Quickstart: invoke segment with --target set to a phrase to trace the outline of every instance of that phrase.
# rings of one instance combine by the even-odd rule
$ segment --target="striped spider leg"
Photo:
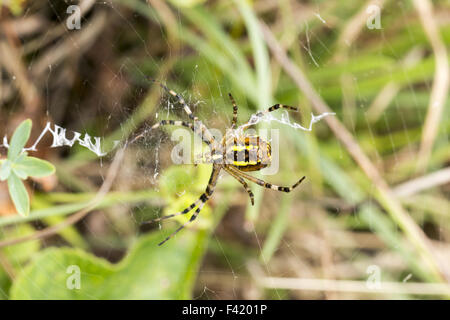
[[[231,126],[231,129],[235,129],[237,124],[237,120],[238,106],[237,106],[235,101],[231,93],[228,93],[229,99],[230,99],[233,106],[233,118]]]
[[[174,217],[180,215],[187,213],[197,206],[197,208],[189,220],[179,227],[172,233],[161,242],[158,245],[160,246],[166,242],[181,230],[186,227],[189,223],[193,222],[198,216],[205,203],[209,200],[214,191],[219,175],[222,165],[214,165],[212,171],[206,190],[200,197],[200,198],[185,209],[183,211],[150,221],[153,222]]]
[[[280,191],[288,193],[290,192],[298,186],[306,177],[304,176],[294,184],[290,187],[286,187],[280,186],[265,182],[265,181],[252,176],[241,171],[234,166],[230,165],[226,165],[224,169],[227,169],[234,173],[259,185],[265,188],[271,189],[276,191]]]
[[[257,118],[258,117],[262,117],[267,114],[276,110],[280,109],[284,109],[296,112],[298,112],[298,108],[297,107],[289,106],[281,104],[275,104],[264,111],[260,111],[256,113]],[[255,123],[251,123],[250,120],[241,126],[244,128],[246,128],[254,124]]]
[[[224,169],[224,170],[241,183],[244,188],[248,194],[250,198],[251,204],[254,205],[254,195],[253,193],[244,179],[238,174],[237,174],[225,166]]]

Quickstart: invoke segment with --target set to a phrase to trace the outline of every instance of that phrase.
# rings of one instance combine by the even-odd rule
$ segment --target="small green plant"
[[[49,162],[30,156],[23,150],[30,136],[32,122],[29,118],[20,124],[15,131],[11,139],[8,150],[7,159],[0,159],[0,181],[7,180],[9,193],[18,213],[23,216],[28,216],[30,209],[30,199],[24,184],[22,181],[28,179],[28,177],[44,177],[53,174],[55,170],[54,166]]]

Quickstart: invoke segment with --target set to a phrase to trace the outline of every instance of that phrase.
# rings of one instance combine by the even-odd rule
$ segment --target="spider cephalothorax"
[[[231,94],[229,96],[233,106],[233,117],[231,129],[220,142],[216,140],[205,125],[194,116],[183,98],[178,94],[164,85],[158,82],[161,87],[176,99],[183,107],[188,116],[194,123],[184,121],[170,120],[162,120],[151,127],[150,130],[155,129],[162,125],[174,125],[187,127],[193,131],[201,137],[203,142],[209,146],[211,152],[202,156],[204,162],[212,163],[213,167],[209,181],[205,191],[197,200],[185,209],[177,213],[155,219],[148,222],[154,222],[180,215],[185,214],[197,208],[189,220],[177,229],[168,237],[158,245],[161,245],[182,229],[190,222],[194,221],[205,204],[211,196],[214,190],[220,171],[224,170],[241,183],[249,195],[252,205],[254,204],[254,196],[247,184],[245,179],[269,189],[285,192],[289,192],[299,185],[305,178],[304,176],[290,187],[284,187],[271,184],[247,174],[246,171],[258,171],[270,165],[272,152],[270,143],[257,135],[248,135],[242,130],[236,130],[238,108]],[[275,105],[262,112],[258,112],[258,117],[263,115],[281,108],[297,111],[297,108],[278,104]],[[143,133],[135,137],[133,141],[142,137],[148,130]],[[246,128],[254,123],[248,122],[241,127]]]

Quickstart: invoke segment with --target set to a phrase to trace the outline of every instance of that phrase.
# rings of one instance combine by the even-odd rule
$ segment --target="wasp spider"
[[[290,187],[279,186],[269,183],[245,173],[247,171],[257,171],[268,166],[271,162],[271,144],[258,136],[245,134],[242,130],[235,130],[237,126],[237,116],[238,108],[234,99],[230,93],[229,97],[233,106],[233,116],[230,134],[225,135],[220,142],[216,140],[205,125],[200,122],[193,114],[183,97],[156,80],[150,79],[153,82],[157,83],[168,93],[176,99],[179,104],[183,106],[185,112],[194,123],[184,121],[170,120],[163,120],[155,124],[149,129],[137,136],[133,141],[142,137],[149,131],[164,125],[185,126],[201,137],[203,142],[209,146],[211,152],[203,158],[213,165],[212,172],[208,184],[204,193],[193,203],[182,211],[146,222],[147,223],[155,222],[186,214],[197,208],[188,221],[182,225],[158,245],[163,244],[181,230],[188,224],[196,219],[204,205],[209,199],[213,193],[221,170],[224,170],[242,184],[249,196],[253,206],[254,203],[254,196],[246,181],[247,180],[269,189],[285,192],[290,192],[300,184],[305,178],[304,176]],[[290,110],[297,111],[297,108],[280,104],[276,104],[264,111],[256,113],[258,117],[281,108]],[[240,128],[247,128],[253,124],[250,120]]]

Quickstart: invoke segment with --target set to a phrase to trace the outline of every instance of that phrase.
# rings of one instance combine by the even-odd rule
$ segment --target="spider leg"
[[[279,109],[285,109],[293,111],[298,112],[298,108],[297,107],[289,106],[281,104],[275,104],[264,111],[260,111],[255,114],[259,117],[261,117],[269,113]],[[248,122],[243,125],[243,127],[247,127],[252,125],[252,122],[251,124],[249,120]]]
[[[211,145],[214,141],[215,140],[210,140],[205,138],[205,136],[198,133],[195,129],[193,124],[188,122],[176,120],[163,120],[155,124],[150,128],[146,130],[134,138],[131,142],[132,143],[139,139],[144,137],[146,134],[152,130],[156,129],[161,126],[167,125],[182,126],[186,127],[190,129],[195,133],[199,135],[206,144]]]
[[[131,142],[132,143],[133,143],[137,140],[144,137],[147,133],[161,126],[168,125],[184,126],[194,131],[194,126],[190,123],[184,121],[172,120],[163,120],[155,124],[150,128],[145,130],[134,138]]]
[[[237,118],[238,106],[237,106],[235,101],[231,93],[228,93],[230,99],[233,107],[233,118],[231,127],[232,129],[236,128],[237,122]]]
[[[148,77],[149,80],[155,83],[156,83],[168,93],[177,99],[178,103],[180,103],[183,107],[185,111],[188,115],[190,119],[194,120],[196,119],[193,114],[189,107],[182,96],[178,94],[174,91],[170,89],[165,85],[159,81]]]
[[[286,187],[280,186],[265,182],[265,181],[254,177],[243,172],[231,166],[227,166],[226,168],[243,177],[265,188],[266,188],[278,191],[286,192],[290,192],[300,184],[306,177],[304,176],[294,184],[290,187]]]
[[[184,228],[190,223],[196,219],[199,213],[203,207],[206,202],[202,202],[198,207],[194,213],[189,220],[179,227],[171,234],[158,244],[159,247],[169,240],[180,231]]]
[[[165,85],[159,81],[151,78],[147,78],[152,82],[156,83],[168,93],[177,99],[178,103],[182,105],[189,118],[194,121],[194,129],[196,133],[200,134],[200,135],[204,141],[207,140],[209,141],[209,144],[213,144],[214,138],[205,125],[194,116],[191,110],[181,95],[170,89]]]
[[[201,195],[199,199],[200,203],[195,211],[189,220],[178,228],[171,234],[168,237],[158,244],[160,246],[166,242],[181,230],[186,227],[186,226],[197,218],[201,210],[206,202],[208,201],[212,194],[214,190],[219,174],[221,167],[221,166],[214,165],[213,168],[209,181],[204,194]],[[185,210],[189,208],[189,207],[185,209]]]
[[[183,210],[179,212],[165,216],[157,218],[143,222],[142,224],[148,224],[156,222],[163,220],[169,219],[174,217],[177,216],[185,214],[189,212],[197,206],[203,200],[201,200],[204,195],[205,194],[202,194],[199,199],[194,202],[193,203]]]
[[[253,204],[254,206],[254,196],[251,190],[245,180],[236,173],[230,170],[226,167],[224,167],[224,170],[227,171],[227,172],[241,183],[247,192],[250,198],[252,206]]]
[[[196,155],[195,160],[196,163],[209,164],[213,163],[214,162],[212,154],[215,150],[216,149],[212,148],[212,151],[199,154]]]
[[[297,112],[298,110],[298,108],[297,107],[289,106],[281,104],[276,104],[270,107],[265,111],[262,113],[269,113],[281,108]]]

